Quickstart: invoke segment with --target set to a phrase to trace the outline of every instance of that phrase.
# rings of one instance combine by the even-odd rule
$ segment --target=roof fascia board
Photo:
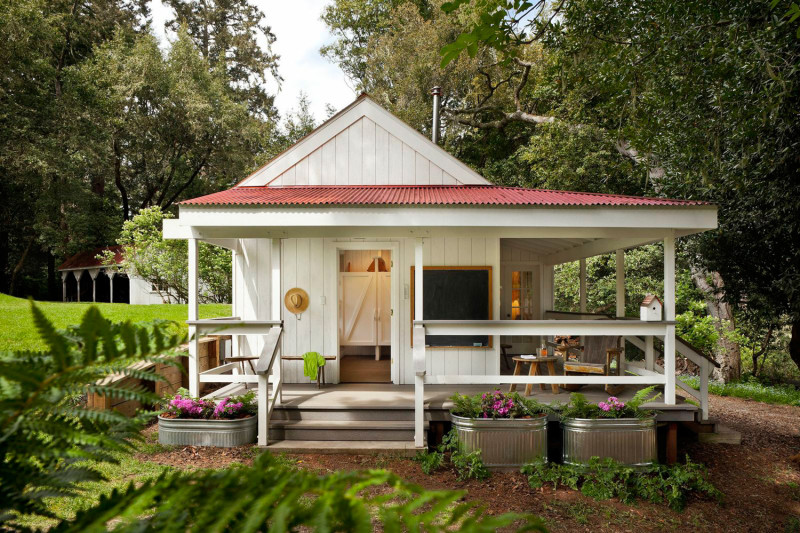
[[[717,228],[717,211],[715,207],[698,206],[689,208],[661,207],[534,207],[528,208],[504,207],[381,206],[347,207],[315,206],[290,207],[264,206],[216,206],[212,207],[182,206],[177,224],[184,226],[275,227],[285,228],[318,226],[369,227],[506,227],[510,225],[527,228],[539,227],[639,228],[702,231]]]

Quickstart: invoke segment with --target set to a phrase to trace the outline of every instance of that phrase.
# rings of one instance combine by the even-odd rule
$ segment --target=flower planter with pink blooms
[[[505,469],[516,468],[535,460],[547,460],[547,420],[549,408],[530,399],[525,398],[517,393],[508,394],[496,390],[473,396],[464,396],[456,394],[452,398],[451,420],[464,452],[468,453],[479,451],[484,465],[492,469]]]
[[[578,465],[587,465],[592,457],[611,458],[624,465],[632,467],[645,467],[657,462],[656,425],[655,415],[652,411],[641,408],[642,404],[655,400],[660,395],[652,395],[653,387],[639,391],[627,404],[615,397],[609,397],[607,401],[594,404],[589,403],[583,395],[576,393],[572,394],[570,403],[563,409],[561,424],[563,435],[562,460],[565,464]]]
[[[239,446],[255,442],[257,434],[257,407],[254,391],[241,396],[226,398],[218,402],[189,397],[185,390],[181,390],[173,397],[168,399],[165,408],[158,418],[158,426],[159,443],[167,445],[179,445],[225,447]]]

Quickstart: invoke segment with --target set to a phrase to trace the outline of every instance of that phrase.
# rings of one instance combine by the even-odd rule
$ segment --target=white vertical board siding
[[[325,355],[338,355],[338,283],[339,261],[337,246],[342,246],[335,238],[282,239],[281,267],[282,271],[281,296],[290,288],[299,287],[307,291],[310,299],[309,307],[299,320],[294,315],[283,310],[284,332],[282,339],[282,353],[286,355],[301,355],[307,351],[317,351]],[[235,315],[243,318],[270,319],[270,239],[241,239],[241,252],[235,256]],[[492,266],[493,317],[498,318],[500,310],[500,247],[498,238],[438,237],[425,239],[424,248],[426,266]],[[378,238],[374,240],[399,243],[397,257],[392,257],[393,269],[398,269],[399,287],[393,288],[399,295],[398,322],[399,350],[391,356],[398,359],[398,380],[409,385],[414,379],[411,342],[410,302],[405,288],[410,286],[410,268],[413,264],[413,239]],[[457,374],[480,375],[499,372],[499,341],[495,337],[492,348],[434,348],[427,350],[427,370],[432,374]],[[283,361],[285,383],[307,383],[300,361]],[[258,354],[260,338],[243,340],[242,354]],[[338,381],[338,361],[327,361],[326,380],[332,383]]]
[[[385,185],[389,183],[389,135],[387,131],[376,124],[375,129],[375,185]]]
[[[316,185],[457,185],[463,184],[443,170],[435,163],[368,118],[362,117],[310,154],[300,160],[267,185],[271,186]]]
[[[499,238],[436,237],[424,239],[424,261],[426,266],[492,266],[492,315],[494,319],[500,314],[499,289],[500,253]],[[487,371],[499,373],[499,339],[494,338],[492,348],[427,348],[426,353],[426,371],[432,375],[450,374],[473,375],[485,375]],[[406,298],[405,286],[410,287],[410,268],[414,263],[414,239],[404,239],[400,255],[404,264],[398,265],[399,260],[394,263],[394,268],[401,268],[403,291],[400,340],[402,349],[401,372],[402,383],[412,384],[414,379],[411,342],[410,298]]]
[[[269,241],[264,239],[240,239],[240,252],[234,255],[234,302],[233,315],[246,320],[270,320],[269,296],[270,292],[270,280],[268,267],[262,268],[264,264],[269,265],[270,261]],[[240,355],[258,355],[263,345],[263,339],[258,335],[239,336],[238,344]]]

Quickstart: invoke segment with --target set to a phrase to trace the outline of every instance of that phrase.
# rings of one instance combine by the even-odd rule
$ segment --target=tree
[[[164,240],[162,230],[164,220],[173,218],[170,213],[165,213],[158,207],[144,208],[131,220],[124,223],[117,243],[123,246],[123,261],[118,268],[129,274],[142,278],[152,285],[166,302],[188,302],[188,246],[185,240]],[[201,242],[198,253],[199,297],[200,302],[230,303],[232,292],[232,256],[229,250]],[[107,251],[104,260],[109,267],[115,267],[114,254]]]
[[[262,123],[250,116],[245,104],[233,100],[224,75],[211,71],[187,34],[181,32],[165,58],[153,36],[147,34],[130,40],[123,33],[97,50],[95,56],[75,71],[78,87],[87,87],[75,99],[84,104],[87,129],[95,133],[94,142],[87,145],[87,155],[112,176],[121,200],[123,218],[127,219],[138,210],[152,205],[167,209],[180,199],[216,191],[232,185],[250,168],[263,140]]]
[[[43,296],[60,294],[56,280],[55,264],[61,257],[82,247],[99,245],[103,234],[102,229],[111,226],[105,218],[103,191],[97,179],[102,174],[87,172],[87,161],[73,155],[75,143],[69,142],[71,119],[63,99],[70,83],[65,79],[69,69],[89,57],[95,45],[111,38],[118,27],[138,32],[147,11],[146,3],[120,0],[2,0],[0,4],[0,103],[0,215],[0,291]],[[86,206],[85,210],[70,209],[71,201]],[[88,228],[101,231],[96,235],[81,233]]]
[[[266,85],[270,77],[280,83],[281,79],[278,73],[278,56],[272,52],[271,46],[275,41],[275,36],[265,21],[265,14],[248,0],[204,0],[199,2],[190,0],[166,0],[165,4],[174,10],[176,17],[166,23],[166,27],[175,32],[186,31],[213,70],[219,70],[228,81],[230,89],[238,95],[234,100],[247,102],[249,111],[262,119],[274,119],[278,115],[273,105],[274,97],[267,92]]]
[[[789,348],[793,359],[800,364],[800,314],[798,250],[789,244],[798,240],[798,167],[798,56],[800,49],[795,23],[765,2],[638,2],[565,1],[556,3],[479,1],[480,20],[441,51],[446,64],[464,51],[473,56],[491,49],[501,62],[517,66],[515,93],[524,94],[534,66],[525,55],[543,44],[562,64],[561,86],[574,97],[593,95],[588,111],[571,115],[547,114],[521,97],[512,108],[491,94],[483,106],[452,110],[482,128],[499,128],[516,121],[534,125],[563,121],[576,128],[588,123],[616,132],[619,152],[646,166],[658,193],[708,199],[720,206],[720,230],[696,238],[696,266],[718,281],[710,285],[709,304],[721,297],[731,305],[761,311],[773,322],[787,316],[796,333]],[[459,0],[444,6],[450,12],[468,8]],[[730,377],[736,377],[736,350],[730,354]]]

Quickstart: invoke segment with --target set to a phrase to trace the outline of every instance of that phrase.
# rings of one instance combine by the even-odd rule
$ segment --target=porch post
[[[625,317],[625,280],[624,257],[624,250],[618,249],[616,252],[616,317],[620,318]]]
[[[424,377],[426,372],[425,335],[425,327],[413,325],[413,357],[415,376],[415,385],[414,406],[415,410],[414,421],[415,434],[414,441],[415,447],[422,447],[424,443]],[[415,244],[414,264],[415,268],[414,290],[414,301],[415,307],[414,312],[415,320],[423,320],[423,272],[424,268],[423,245],[423,238],[417,238]]]
[[[616,249],[616,318],[625,318],[625,270],[624,249]],[[625,375],[625,353],[624,349],[618,361],[620,375]],[[623,336],[621,343],[623,349],[625,346],[625,340]]]
[[[61,273],[62,281],[62,302],[66,302],[67,291],[66,282],[67,277],[69,274],[69,272],[63,272]]]
[[[675,321],[675,237],[673,232],[664,238],[664,299],[665,321],[670,322]],[[675,357],[675,325],[667,325],[664,340],[664,373],[666,378],[665,391],[665,404],[672,405],[676,404],[675,383],[676,378],[675,373],[676,362]]]
[[[92,280],[92,302],[96,302],[96,278],[99,274],[100,269],[89,269],[88,271]]]
[[[110,303],[114,303],[114,296],[113,287],[114,279],[116,272],[112,271],[108,273],[109,281],[109,287],[110,295],[109,293]]]
[[[189,238],[188,244],[188,320],[193,321],[198,319],[198,243],[196,238]],[[199,340],[196,326],[188,326],[189,344],[189,353],[188,364],[189,384],[190,394],[194,397],[199,397],[199,367],[198,363],[199,347]]]
[[[272,239],[271,244],[271,320],[281,320],[282,293],[281,284],[281,239]],[[280,388],[276,396],[277,404],[282,403],[282,360],[280,359],[281,351],[279,343],[277,351],[278,360],[274,363],[272,372],[275,377],[276,386]]]
[[[587,309],[587,282],[586,261],[585,257],[579,260],[579,297],[580,313],[586,313]]]
[[[71,272],[73,272],[73,276],[75,277],[76,281],[76,289],[77,287],[76,296],[76,302],[80,302],[81,285],[80,280],[82,276],[83,271],[81,270],[75,270]]]
[[[654,348],[654,341],[653,336],[649,335],[645,337],[645,369],[652,371],[654,370],[655,355]]]

